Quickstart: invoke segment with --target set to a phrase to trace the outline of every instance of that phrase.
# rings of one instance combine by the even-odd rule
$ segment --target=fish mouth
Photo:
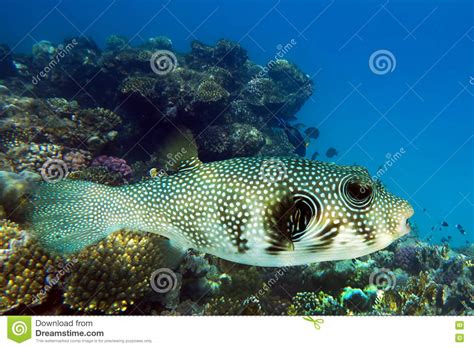
[[[411,231],[411,222],[410,218],[414,215],[414,209],[410,206],[409,206],[406,212],[406,215],[402,217],[399,230],[400,236],[401,236],[405,235]]]

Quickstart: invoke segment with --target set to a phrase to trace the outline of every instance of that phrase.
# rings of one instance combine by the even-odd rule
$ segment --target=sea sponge
[[[167,240],[155,234],[143,234],[122,230],[111,235],[96,245],[90,246],[74,256],[78,260],[73,271],[67,279],[65,283],[64,302],[74,309],[89,313],[102,313],[111,314],[124,312],[154,293],[150,285],[150,277],[157,269],[165,267],[175,268],[180,259],[168,260],[166,256],[169,250],[169,245]]]
[[[2,271],[0,274],[0,288],[3,294],[0,301],[0,314],[22,305],[36,305],[42,303],[47,296],[48,280],[48,276],[51,268],[57,267],[62,261],[60,257],[55,257],[45,252],[31,236],[18,225],[7,220],[0,220],[0,247],[3,251],[0,257]]]

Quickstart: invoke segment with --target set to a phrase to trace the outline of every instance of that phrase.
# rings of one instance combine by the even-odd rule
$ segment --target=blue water
[[[368,167],[374,176],[380,165],[388,168],[380,178],[390,189],[411,201],[416,211],[414,219],[420,227],[422,238],[431,234],[431,228],[446,220],[450,226],[433,234],[433,242],[439,242],[443,236],[453,235],[453,245],[463,245],[471,237],[474,226],[473,192],[474,162],[473,118],[474,112],[474,3],[470,1],[266,1],[161,1],[139,0],[31,1],[1,0],[0,41],[8,44],[17,52],[30,52],[33,43],[42,39],[61,43],[65,37],[84,35],[92,37],[100,46],[104,46],[105,38],[111,34],[125,35],[138,44],[149,37],[165,35],[173,40],[174,49],[187,52],[191,40],[197,39],[211,44],[222,37],[238,41],[248,50],[251,59],[263,65],[276,54],[281,46],[294,42],[283,57],[295,63],[315,80],[316,91],[297,116],[302,123],[320,128],[322,136],[307,149],[310,156],[317,149],[324,161],[327,147],[335,147],[340,155],[330,160],[347,164],[357,163]],[[393,53],[392,71],[382,75],[376,74],[369,68],[369,58],[373,52],[384,49]],[[455,223],[464,226],[468,234],[463,237],[455,227]],[[400,156],[391,167],[385,163],[399,152]]]

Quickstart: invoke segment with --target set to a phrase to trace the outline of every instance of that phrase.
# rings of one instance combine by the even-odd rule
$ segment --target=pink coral
[[[93,160],[91,166],[94,167],[99,167],[97,166],[105,167],[111,171],[117,172],[121,174],[124,179],[129,179],[132,173],[132,170],[125,160],[117,157],[103,155],[98,157]]]

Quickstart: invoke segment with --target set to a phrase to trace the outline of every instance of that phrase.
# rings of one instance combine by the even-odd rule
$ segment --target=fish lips
[[[410,206],[405,215],[401,217],[399,227],[399,237],[403,236],[407,234],[411,231],[411,223],[410,218],[414,215],[414,211],[412,207]]]

